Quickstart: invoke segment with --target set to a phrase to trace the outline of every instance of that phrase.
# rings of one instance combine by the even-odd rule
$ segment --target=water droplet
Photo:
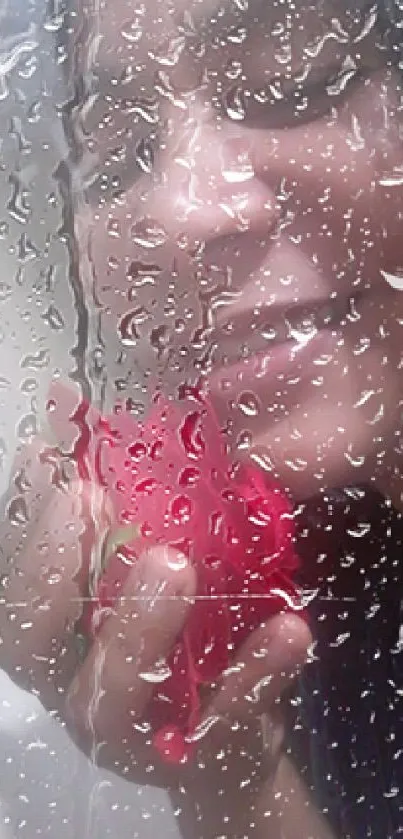
[[[403,186],[403,167],[401,164],[393,168],[392,172],[385,175],[379,180],[380,185],[388,187],[399,186]]]
[[[2,302],[6,300],[10,297],[12,293],[12,286],[6,283],[2,282],[0,284],[0,302]]]
[[[200,470],[192,466],[188,466],[183,469],[180,474],[178,480],[179,484],[184,487],[189,486],[195,486],[200,479],[201,475]]]
[[[26,524],[29,520],[29,515],[27,506],[25,498],[23,496],[19,496],[12,499],[9,503],[7,507],[7,515],[9,519],[12,524],[18,526],[22,524]]]
[[[135,347],[139,338],[139,334],[137,330],[137,319],[136,314],[137,310],[133,310],[125,314],[118,323],[117,329],[120,340],[126,346]]]
[[[221,560],[219,556],[212,554],[208,554],[210,555],[205,555],[203,561],[203,565],[210,570],[215,571],[219,570],[222,565]],[[208,652],[208,647],[205,647],[205,652]],[[208,646],[210,646],[211,642],[210,640],[210,644]]]
[[[141,40],[143,33],[142,24],[140,16],[134,18],[134,19],[123,24],[121,31],[122,36],[125,40],[131,44],[137,43]]]
[[[162,440],[156,440],[152,445],[150,449],[150,457],[153,461],[157,461],[161,459],[163,450],[163,444]]]
[[[42,318],[47,325],[54,331],[60,331],[64,329],[65,325],[64,319],[60,311],[52,304],[48,308],[46,312],[42,316]]]
[[[150,334],[150,342],[153,348],[159,353],[163,352],[169,347],[171,339],[171,332],[169,328],[165,325],[160,325],[152,330]]]
[[[18,242],[18,258],[20,262],[26,263],[39,257],[40,255],[40,251],[28,237],[24,232],[20,238]]]
[[[342,646],[349,638],[351,633],[347,632],[345,633],[340,633],[335,640],[335,641],[329,643],[329,646],[335,648]]]
[[[352,466],[356,468],[361,468],[365,463],[366,458],[365,455],[361,455],[353,456],[351,452],[345,452],[344,455],[345,457]]]
[[[360,522],[353,528],[348,528],[347,533],[355,538],[361,538],[370,533],[371,529],[371,522]]]
[[[201,423],[201,417],[200,412],[194,412],[187,415],[180,429],[180,438],[186,453],[189,457],[197,459],[205,453],[205,442],[202,434]]]
[[[275,326],[268,324],[264,324],[260,331],[262,338],[267,341],[275,341],[278,336],[278,332]]]
[[[32,487],[32,484],[25,470],[26,469],[22,469],[14,476],[14,483],[18,491],[22,494],[24,493]]]
[[[239,86],[236,86],[228,90],[224,98],[224,105],[226,113],[229,119],[236,121],[243,121],[246,116],[246,101],[243,88]]]
[[[174,571],[178,571],[185,570],[188,566],[188,561],[185,555],[181,553],[174,551],[176,552],[169,553],[167,565],[170,569]]]
[[[144,402],[139,401],[129,397],[125,402],[125,410],[132,415],[138,417],[142,417],[145,412],[145,407]]]
[[[230,29],[227,35],[227,41],[231,43],[238,44],[242,44],[246,40],[248,33],[246,27],[242,26],[238,26]]]
[[[250,417],[258,415],[261,407],[260,402],[256,395],[252,392],[246,391],[240,394],[237,400],[237,405],[243,414]]]
[[[120,267],[120,263],[119,259],[115,256],[113,255],[109,255],[107,259],[107,266],[110,272],[117,271]]]
[[[158,486],[158,481],[152,478],[147,478],[137,483],[135,487],[135,491],[140,494],[151,495]]]
[[[218,511],[215,511],[210,514],[209,521],[210,526],[209,529],[212,536],[218,536],[224,521],[224,518],[222,513]]]
[[[141,441],[137,441],[130,446],[128,450],[130,457],[137,461],[141,459],[145,456],[147,452],[147,448],[145,443]]]
[[[150,174],[153,168],[154,162],[154,158],[153,149],[150,140],[147,138],[140,140],[136,147],[135,158],[137,164],[142,171],[147,174]]]
[[[29,439],[37,434],[38,430],[37,425],[37,419],[36,414],[30,413],[21,418],[17,428],[17,433],[20,439],[24,440]]]
[[[166,663],[157,663],[152,667],[154,668],[139,673],[139,678],[149,683],[154,684],[160,684],[166,681],[170,678],[172,674],[171,670]]]
[[[43,23],[43,27],[47,32],[54,33],[61,31],[65,24],[66,11],[63,9],[59,12],[54,10],[58,7],[56,3],[52,3],[48,5],[52,11],[46,18]]]
[[[39,370],[48,366],[50,358],[48,350],[41,350],[36,353],[27,355],[21,362],[21,367],[30,369]]]
[[[11,175],[9,179],[12,189],[12,194],[7,204],[8,213],[21,224],[26,224],[31,214],[31,208],[28,202],[28,192],[16,175]],[[14,132],[21,140],[19,132],[15,130]]]
[[[243,72],[243,66],[241,62],[235,59],[230,59],[227,64],[224,71],[227,78],[231,81],[235,81],[241,77]]]
[[[279,47],[276,48],[274,55],[276,61],[283,66],[291,63],[292,57],[292,47],[290,42],[288,41],[282,43]]]
[[[28,395],[34,392],[39,387],[37,380],[33,378],[27,378],[21,383],[20,388],[21,392],[25,395]]]
[[[4,465],[4,461],[6,453],[7,453],[7,449],[5,441],[3,438],[0,438],[0,469],[2,469]]]
[[[139,326],[146,322],[150,317],[150,313],[149,312],[144,306],[139,307],[133,311],[133,316],[136,322]]]
[[[250,432],[244,429],[239,435],[236,442],[236,448],[241,451],[248,450],[252,447],[252,436]]]
[[[186,39],[182,34],[176,37],[167,39],[159,45],[157,52],[150,52],[150,56],[160,65],[170,67],[176,66],[186,46]]]
[[[179,525],[187,523],[190,519],[192,510],[192,505],[190,500],[187,496],[183,495],[178,495],[172,500],[171,505],[171,514],[174,522]]]
[[[181,334],[185,331],[186,325],[186,321],[182,318],[177,318],[175,321],[174,327],[175,331],[177,334]]]
[[[307,461],[306,461],[301,458],[295,458],[294,460],[288,459],[285,460],[285,464],[294,472],[301,472],[307,469],[308,465]]]
[[[106,229],[108,236],[115,238],[120,238],[121,234],[121,230],[120,225],[117,219],[113,218],[109,218],[107,222]]]
[[[32,102],[27,109],[27,119],[29,123],[34,124],[38,122],[41,117],[41,113],[42,103],[40,99],[39,99]]]
[[[254,168],[248,152],[243,151],[235,156],[231,154],[231,159],[222,168],[222,174],[225,181],[232,184],[241,183],[251,180],[255,174]]]
[[[57,401],[53,399],[48,399],[45,406],[46,413],[52,414],[53,413],[57,410],[58,405]]]
[[[122,105],[122,112],[127,115],[137,116],[146,123],[152,125],[157,125],[159,109],[158,100],[154,98],[152,99],[139,98],[133,102],[131,99]]]
[[[139,261],[132,261],[129,266],[126,273],[127,280],[135,285],[136,289],[142,287],[145,285],[155,285],[155,278],[158,277],[161,272],[160,266],[150,263],[143,263]]]
[[[41,578],[50,586],[56,585],[60,583],[62,579],[62,574],[59,568],[54,567],[52,568],[45,568],[41,574]]]
[[[131,232],[132,238],[134,243],[146,249],[154,249],[166,243],[168,237],[164,228],[159,224],[151,219],[146,218],[141,220],[140,220],[133,225]]]

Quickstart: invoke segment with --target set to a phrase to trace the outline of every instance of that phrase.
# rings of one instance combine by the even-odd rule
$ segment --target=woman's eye
[[[248,127],[268,130],[283,129],[310,122],[325,116],[336,105],[345,99],[362,75],[357,69],[330,74],[321,79],[305,83],[295,82],[286,86],[276,83],[260,90],[251,92],[238,86],[227,91],[222,101],[222,107],[228,119],[247,122]]]

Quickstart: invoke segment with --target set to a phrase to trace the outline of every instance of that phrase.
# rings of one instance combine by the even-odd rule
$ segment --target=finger
[[[164,667],[164,662],[184,624],[196,586],[195,572],[182,554],[167,548],[159,548],[146,553],[133,568],[113,614],[103,625],[71,687],[66,706],[66,715],[82,747],[88,751],[94,748],[95,743],[104,743],[113,750],[113,745],[132,737],[158,681],[158,668]]]
[[[211,700],[203,718],[203,724],[208,725],[213,719],[244,720],[270,710],[279,701],[284,690],[291,684],[306,662],[309,648],[312,642],[312,635],[306,622],[298,614],[278,614],[257,630],[246,640],[232,665],[223,676],[220,687]]]
[[[66,689],[76,663],[71,641],[73,628],[82,611],[83,586],[81,573],[83,540],[86,524],[82,516],[82,498],[84,490],[82,483],[75,482],[68,488],[52,487],[51,495],[40,515],[35,514],[20,539],[19,549],[9,555],[7,574],[3,576],[1,607],[3,613],[0,664],[20,686],[32,690],[48,708],[56,709],[60,701],[59,695]]]
[[[261,789],[257,810],[257,818],[262,827],[262,835],[286,836],[290,839],[300,839],[300,837],[309,837],[313,839],[337,839],[323,812],[319,810],[312,797],[311,791],[306,785],[302,777],[287,755],[282,755],[271,789]],[[272,804],[270,823],[266,817],[270,800]]]

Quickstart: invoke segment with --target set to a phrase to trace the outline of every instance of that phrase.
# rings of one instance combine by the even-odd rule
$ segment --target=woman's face
[[[403,155],[400,115],[400,77],[388,60],[372,7],[359,2],[351,11],[340,1],[267,3],[230,0],[217,11],[212,0],[189,4],[178,0],[140,4],[119,0],[100,11],[92,32],[94,87],[80,124],[87,153],[84,163],[98,175],[78,213],[83,274],[101,320],[106,353],[113,361],[119,395],[135,404],[148,376],[163,371],[167,383],[205,377],[233,448],[276,473],[297,497],[305,497],[325,487],[373,479],[381,483],[396,459],[400,436],[402,292],[394,288],[402,271]]]

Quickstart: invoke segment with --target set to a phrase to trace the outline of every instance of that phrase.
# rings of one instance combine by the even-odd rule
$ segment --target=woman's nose
[[[162,185],[155,193],[155,214],[170,236],[176,239],[184,236],[190,243],[207,243],[219,237],[248,232],[262,235],[270,233],[278,218],[275,194],[255,170],[249,139],[241,134],[243,130],[229,131],[201,118],[185,129],[174,147],[167,148],[161,161]]]

